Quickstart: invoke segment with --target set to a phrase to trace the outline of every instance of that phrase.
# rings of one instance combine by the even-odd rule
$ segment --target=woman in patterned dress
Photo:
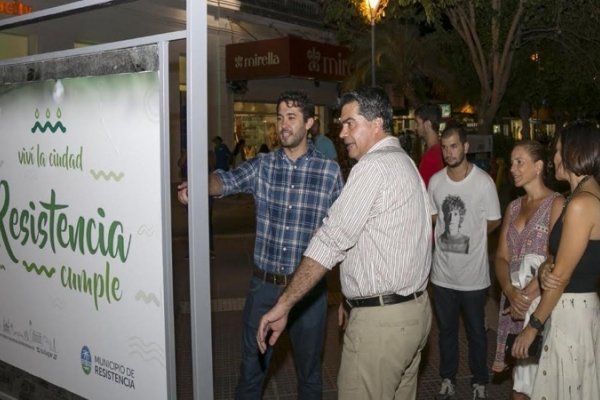
[[[539,142],[525,141],[516,144],[511,154],[511,166],[510,170],[515,186],[523,188],[526,193],[510,203],[506,210],[495,259],[495,268],[496,276],[502,289],[499,318],[496,356],[492,368],[493,372],[501,372],[507,368],[505,360],[505,347],[507,335],[511,333],[519,333],[523,328],[525,314],[534,300],[540,296],[538,281],[534,279],[522,289],[512,285],[511,273],[518,271],[526,255],[531,254],[546,257],[548,250],[548,234],[560,214],[564,200],[560,194],[552,191],[544,184],[543,175],[546,160],[544,147]],[[513,386],[512,399],[528,399],[532,388],[532,377],[535,373],[535,365],[529,360],[521,360],[513,369]]]

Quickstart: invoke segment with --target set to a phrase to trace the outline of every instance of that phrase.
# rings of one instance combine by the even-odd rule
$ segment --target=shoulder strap
[[[587,191],[582,191],[579,193],[587,193],[591,195],[600,201],[600,197],[591,192]]]
[[[522,205],[522,197],[523,196],[519,197],[514,201],[510,203],[509,211],[510,213],[509,217],[511,222],[515,222],[514,221],[518,215]]]
[[[551,209],[554,201],[556,198],[560,196],[560,194],[556,192],[553,192],[545,198],[540,207],[544,212]]]
[[[536,212],[536,214],[539,213],[539,218],[541,218],[542,222],[547,227],[549,224],[552,206],[555,199],[561,195],[557,192],[553,192],[553,193],[547,196],[547,197]]]

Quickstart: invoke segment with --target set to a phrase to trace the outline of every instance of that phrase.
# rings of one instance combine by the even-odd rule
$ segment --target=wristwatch
[[[543,332],[544,328],[544,323],[543,323],[536,317],[532,314],[530,317],[529,321],[529,325],[535,329],[539,332]]]

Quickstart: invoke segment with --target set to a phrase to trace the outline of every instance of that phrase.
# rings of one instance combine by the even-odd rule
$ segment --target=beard
[[[293,131],[288,134],[284,135],[281,131],[278,136],[281,147],[286,148],[294,148],[300,145],[304,139],[305,135],[303,135],[299,132],[293,132]]]
[[[455,159],[451,159],[449,160],[446,158],[444,158],[445,164],[446,162],[447,167],[451,168],[455,168],[461,164],[465,159],[465,154],[463,153],[462,155]]]

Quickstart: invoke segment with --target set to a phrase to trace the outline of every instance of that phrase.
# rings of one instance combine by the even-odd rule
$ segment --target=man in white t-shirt
[[[473,377],[471,382],[475,399],[486,398],[485,386],[489,380],[487,361],[487,339],[484,321],[484,309],[488,288],[490,284],[487,239],[488,234],[500,225],[501,213],[495,185],[488,174],[466,159],[469,144],[463,127],[454,125],[445,129],[441,138],[441,146],[446,167],[431,177],[428,188],[435,227],[435,246],[431,277],[436,315],[439,327],[440,369],[442,384],[438,399],[452,399],[455,393],[455,382],[459,361],[458,334],[459,316],[462,309],[469,347],[469,364]]]

